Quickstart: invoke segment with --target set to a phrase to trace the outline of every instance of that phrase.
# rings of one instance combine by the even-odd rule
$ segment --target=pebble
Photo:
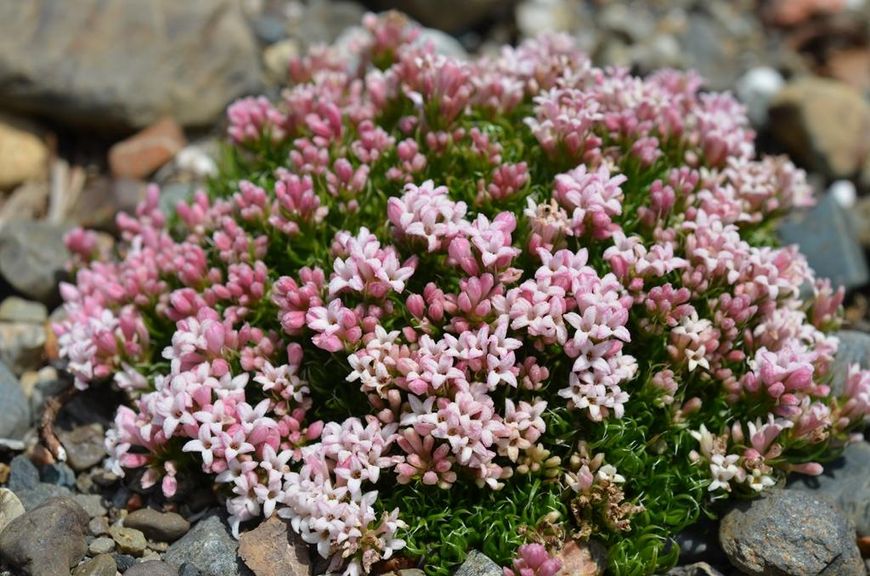
[[[116,553],[112,555],[116,563],[118,571],[124,572],[137,561],[135,558],[127,554]]]
[[[34,302],[15,296],[9,296],[0,303],[0,321],[9,322],[22,322],[42,324],[47,320],[48,314],[46,306],[39,302]]]
[[[193,564],[206,576],[239,576],[239,565],[236,552],[239,545],[231,535],[218,515],[214,514],[201,520],[186,534],[180,539],[171,545],[164,556],[165,561],[175,566],[180,566],[186,562]]]
[[[41,470],[40,477],[43,482],[71,488],[76,487],[76,477],[74,472],[69,466],[62,462],[55,462],[49,464],[43,465]]]
[[[868,153],[867,136],[870,131],[870,106],[860,93],[847,84],[832,80],[815,77],[798,78],[784,87],[773,100],[770,110],[770,127],[773,134],[792,156],[806,166],[835,179],[852,177],[860,171]]]
[[[49,149],[33,125],[20,119],[2,115],[0,119],[0,189],[9,189],[29,180],[44,179],[48,169]]]
[[[143,508],[132,512],[124,518],[124,526],[139,530],[149,539],[162,542],[173,542],[182,536],[190,530],[190,523],[177,513],[171,512],[162,512],[149,508]]]
[[[502,576],[503,572],[501,568],[487,556],[476,550],[470,551],[465,560],[456,572],[454,576]]]
[[[37,369],[43,362],[43,354],[46,341],[46,329],[43,325],[26,322],[0,322],[0,358],[15,374],[19,375],[29,370]]]
[[[30,427],[30,410],[28,402],[18,380],[7,367],[4,363],[0,362],[0,398],[2,398],[2,410],[0,410],[0,438],[7,438],[21,440]],[[38,473],[33,467],[34,471],[38,482]],[[12,486],[14,490],[19,489]]]
[[[256,576],[308,576],[310,569],[309,547],[293,532],[289,530],[286,522],[274,515],[254,529],[241,535],[239,543],[239,555]]]
[[[16,493],[35,488],[39,484],[40,480],[39,470],[28,457],[22,454],[13,458],[10,464],[10,473],[8,481],[8,488]]]
[[[108,534],[109,524],[108,519],[104,517],[95,517],[90,520],[88,524],[88,528],[90,533],[94,536],[100,536]]]
[[[101,463],[106,456],[104,427],[98,422],[86,425],[79,426],[70,431],[62,431],[58,435],[67,453],[67,460],[72,468],[77,471],[87,470]]]
[[[5,225],[0,233],[0,273],[13,288],[31,298],[47,304],[51,304],[58,300],[58,281],[65,276],[65,267],[69,254],[63,242],[65,227],[41,221],[11,221]]]
[[[17,569],[30,576],[68,576],[70,568],[75,567],[87,551],[86,536],[87,515],[75,501],[70,498],[53,499],[13,520],[0,535],[0,560],[10,567]]]
[[[147,541],[144,535],[141,531],[116,525],[109,527],[109,533],[117,545],[119,551],[128,554],[135,556],[141,556],[147,548]]]
[[[106,507],[103,505],[101,496],[97,494],[77,494],[72,497],[82,506],[90,518],[95,518],[103,516],[106,514]]]
[[[115,541],[111,538],[105,537],[101,537],[95,538],[89,545],[88,550],[91,555],[103,554],[109,554],[115,550]]]
[[[108,161],[111,172],[115,177],[132,179],[136,180],[145,178],[170,161],[186,144],[185,136],[180,126],[171,118],[163,118],[145,129],[124,140],[113,145],[109,151]]]
[[[737,81],[736,92],[739,98],[747,108],[747,114],[755,126],[763,126],[768,122],[768,109],[773,98],[784,85],[784,80],[781,74],[775,69],[768,66],[759,66],[749,70]]]
[[[24,507],[14,492],[6,488],[0,488],[0,533],[14,520],[25,513]]]
[[[731,563],[748,576],[767,576],[773,574],[788,574],[794,576],[864,576],[864,568],[855,540],[854,529],[832,501],[818,495],[792,490],[775,490],[765,497],[738,504],[722,518],[720,529],[720,542]]]
[[[127,576],[177,576],[177,570],[172,566],[160,560],[147,560],[132,565],[124,574]]]
[[[51,499],[70,496],[71,492],[68,488],[48,483],[40,482],[30,489],[21,491],[17,493],[26,510],[30,511],[38,507]]]
[[[73,576],[115,576],[117,569],[114,559],[109,554],[99,554],[92,559],[85,562],[77,567],[73,573]]]

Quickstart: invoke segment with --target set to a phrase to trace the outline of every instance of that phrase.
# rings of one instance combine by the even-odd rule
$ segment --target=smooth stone
[[[286,522],[273,515],[253,530],[241,534],[239,544],[239,555],[256,576],[308,576],[310,572],[309,548],[296,533],[290,530]]]
[[[8,488],[16,493],[35,488],[40,482],[40,475],[38,469],[28,457],[22,454],[13,458],[10,464],[10,473],[8,481]]]
[[[454,576],[503,576],[503,572],[501,568],[487,556],[476,550],[470,551],[465,560],[456,572]]]
[[[173,542],[182,536],[190,530],[190,523],[179,514],[172,512],[162,512],[149,508],[142,508],[127,515],[124,519],[125,526],[139,530],[149,539],[162,542]]]
[[[128,554],[117,553],[117,551],[113,556],[117,566],[118,571],[122,572],[126,572],[129,567],[136,563],[136,559]]]
[[[106,514],[106,507],[103,505],[101,496],[97,494],[75,494],[73,497],[82,507],[86,512],[90,518],[95,518],[103,516]]]
[[[94,555],[101,554],[109,554],[115,550],[115,543],[112,538],[100,536],[102,537],[95,538],[89,545],[88,549],[90,554]],[[114,559],[113,561],[112,560],[114,566]]]
[[[0,321],[11,322],[24,322],[42,324],[47,320],[48,316],[47,308],[44,304],[24,299],[17,296],[9,296],[0,303]]]
[[[108,533],[109,526],[109,522],[107,518],[103,517],[95,517],[90,520],[88,524],[88,529],[90,533],[94,536],[102,536]]]
[[[77,471],[87,470],[101,463],[107,455],[105,444],[105,435],[103,426],[98,423],[79,426],[70,431],[62,431],[58,435],[67,453],[67,460],[72,468]]]
[[[853,330],[840,330],[834,334],[839,340],[838,350],[832,368],[832,393],[838,395],[844,392],[850,365],[857,364],[863,369],[870,369],[870,334]]]
[[[26,510],[31,511],[54,498],[67,497],[71,495],[71,491],[65,487],[47,483],[41,482],[32,488],[17,493]]]
[[[213,514],[201,520],[186,534],[180,539],[171,545],[163,557],[165,561],[175,566],[180,566],[186,562],[193,564],[201,571],[204,576],[237,576],[242,573],[240,569],[240,561],[237,557],[238,544],[232,536],[218,515]]]
[[[0,488],[0,534],[14,520],[25,513],[24,507],[14,492],[6,488]]]
[[[241,95],[256,92],[262,83],[256,42],[238,2],[227,0],[192,2],[172,0],[137,0],[133,2],[105,2],[101,0],[79,0],[72,2],[52,0],[0,3],[0,106],[43,115],[68,124],[114,130],[145,127],[171,112],[181,125],[207,126],[223,115],[226,104]]]
[[[25,322],[0,322],[0,360],[10,368],[15,375],[20,375],[27,371],[38,369],[43,362],[44,349],[46,342],[46,326]]]
[[[12,188],[27,181],[38,180],[43,180],[48,172],[49,150],[38,129],[29,122],[3,114],[0,118],[0,190]]]
[[[30,406],[17,378],[4,363],[0,362],[0,398],[2,398],[2,410],[0,410],[0,438],[7,438],[17,440],[22,439],[30,427]],[[21,486],[9,486],[14,490],[19,490]],[[33,467],[36,474],[36,481],[38,481],[38,471]]]
[[[85,562],[77,567],[73,573],[73,576],[115,576],[117,569],[115,561],[109,554],[102,553],[97,555],[92,559]]]
[[[117,545],[119,551],[128,554],[135,556],[141,556],[147,548],[147,541],[143,533],[135,529],[114,525],[109,528],[109,533]]]
[[[70,568],[75,567],[87,551],[86,536],[87,515],[75,501],[69,498],[53,499],[13,520],[0,535],[0,559],[7,565],[19,570],[29,576],[69,576]]]
[[[829,278],[834,286],[842,285],[849,289],[862,286],[870,280],[870,274],[850,218],[845,210],[830,196],[823,196],[813,209],[793,213],[782,221],[778,229],[778,234],[784,244],[797,244],[818,278]]]
[[[74,471],[63,462],[54,462],[43,466],[40,475],[42,482],[72,488],[76,486],[76,477]]]
[[[814,494],[792,490],[775,490],[765,497],[738,504],[723,517],[720,526],[720,540],[724,551],[733,565],[749,576],[766,576],[780,574],[795,576],[864,576],[864,567],[855,540],[854,528],[831,500]]]
[[[11,221],[5,225],[0,233],[0,273],[13,288],[31,298],[50,305],[58,299],[58,282],[66,276],[65,268],[69,255],[62,238],[66,231],[64,227],[40,221]],[[5,4],[0,4],[0,14],[2,9]]]

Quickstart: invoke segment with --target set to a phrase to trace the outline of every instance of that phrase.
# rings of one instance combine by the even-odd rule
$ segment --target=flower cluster
[[[424,556],[429,574],[448,574],[461,547],[481,544],[515,576],[551,576],[558,570],[553,533],[600,539],[610,547],[613,573],[654,573],[673,561],[664,543],[714,497],[761,491],[789,471],[819,473],[818,454],[844,444],[870,414],[870,374],[853,368],[841,387],[830,383],[842,293],[817,280],[796,248],[769,246],[770,219],[813,201],[803,173],[784,158],[754,158],[753,135],[740,105],[728,95],[702,92],[698,76],[667,70],[642,79],[618,69],[598,69],[564,36],[544,37],[470,63],[438,54],[403,16],[367,16],[352,58],[324,46],[290,64],[290,84],[278,100],[247,98],[229,107],[230,157],[209,194],[201,191],[164,215],[153,186],[134,215],[118,216],[121,241],[112,255],[101,251],[92,233],[76,229],[67,236],[76,281],[61,288],[67,317],[55,326],[63,358],[79,389],[111,382],[129,395],[107,439],[112,469],[171,499],[183,497],[194,478],[212,477],[237,533],[259,517],[279,514],[338,571],[361,575],[394,555]],[[443,528],[465,520],[460,507],[474,498],[503,500],[483,513],[523,519],[522,525],[493,518],[493,534]],[[800,299],[803,285],[815,286],[809,301]],[[418,491],[420,498],[401,498],[406,487]]]

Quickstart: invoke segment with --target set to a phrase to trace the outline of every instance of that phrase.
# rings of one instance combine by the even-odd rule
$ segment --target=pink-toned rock
[[[562,568],[557,576],[599,576],[603,574],[606,568],[606,552],[600,544],[594,541],[586,542],[579,542],[572,540],[564,545],[557,556],[562,563]]]
[[[309,551],[307,546],[296,534],[289,530],[287,523],[273,515],[254,530],[242,534],[239,541],[239,555],[256,576],[309,576]]]
[[[171,118],[165,118],[123,141],[117,143],[109,150],[109,163],[111,171],[114,176],[136,179],[143,179],[171,160],[186,144],[186,139],[180,126]]]

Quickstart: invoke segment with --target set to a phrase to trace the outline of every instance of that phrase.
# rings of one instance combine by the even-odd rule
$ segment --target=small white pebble
[[[763,66],[750,69],[737,81],[736,92],[741,101],[746,105],[748,114],[753,122],[757,125],[762,125],[766,122],[769,104],[774,95],[784,86],[784,80],[781,74],[774,68]]]
[[[208,177],[217,174],[217,166],[213,159],[204,151],[195,145],[190,145],[179,151],[176,157],[176,164],[181,170],[190,172],[198,177]]]
[[[832,183],[827,191],[841,207],[848,209],[855,206],[857,199],[857,194],[855,184],[848,180],[839,180]]]

